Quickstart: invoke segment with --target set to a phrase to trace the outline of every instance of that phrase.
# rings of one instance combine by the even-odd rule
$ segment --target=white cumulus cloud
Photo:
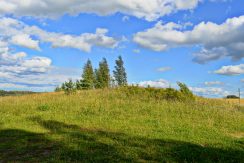
[[[215,71],[214,72],[214,73],[222,75],[226,75],[230,76],[235,75],[239,75],[244,74],[244,64],[239,64],[241,65],[235,65],[223,66],[219,69]]]
[[[39,43],[39,41],[35,40],[32,39],[29,35],[25,34],[21,34],[17,35],[14,35],[11,39],[11,43],[17,45],[29,48],[29,49],[40,50]]]
[[[220,81],[211,81],[207,82],[204,82],[204,85],[208,86],[217,85],[224,85],[224,83]]]
[[[157,69],[157,71],[162,72],[164,72],[172,70],[172,68],[170,67],[161,67]]]
[[[92,47],[95,46],[107,48],[115,48],[118,44],[118,40],[112,37],[107,36],[108,30],[103,28],[97,28],[95,33],[83,33],[79,35],[63,34],[64,33],[50,32],[46,31],[36,26],[30,26],[16,19],[3,17],[4,18],[0,18],[0,36],[6,40],[11,44],[17,45],[29,48],[31,49],[40,50],[39,46],[39,42],[43,42],[50,43],[54,47],[66,47],[79,49],[86,52],[90,52]],[[34,40],[30,37],[34,36],[38,40]]]
[[[200,96],[215,97],[223,97],[230,94],[230,92],[223,89],[224,88],[214,87],[189,87],[190,90],[194,93]]]
[[[94,13],[101,16],[113,14],[119,12],[128,15],[134,16],[138,18],[142,18],[150,21],[158,19],[158,18],[178,11],[179,10],[190,10],[196,8],[198,4],[201,0],[101,0],[41,0],[0,0],[0,14],[6,15],[7,14],[12,14],[16,16],[30,16],[40,18],[56,18],[66,14],[73,15],[77,15],[81,13]]]
[[[134,42],[135,42],[141,46],[156,51],[164,51],[171,48],[193,46],[199,45],[198,46],[202,47],[201,51],[194,54],[194,61],[202,64],[208,62],[212,60],[216,60],[225,57],[230,57],[234,60],[238,60],[244,57],[244,16],[239,16],[241,17],[236,17],[227,19],[224,23],[218,24],[211,22],[202,22],[195,26],[190,30],[185,30],[183,25],[171,22],[166,24],[159,22],[153,27],[144,31],[136,33],[133,38]]]
[[[167,80],[161,79],[154,81],[148,80],[150,81],[142,81],[138,83],[139,86],[144,87],[149,87],[147,86],[158,88],[167,88],[171,85],[170,84]]]

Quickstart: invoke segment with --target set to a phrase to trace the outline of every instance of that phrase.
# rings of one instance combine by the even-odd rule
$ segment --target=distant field
[[[239,99],[221,99],[223,100],[233,104],[239,104]],[[244,99],[241,99],[241,105],[244,105]]]
[[[62,93],[53,93],[39,94],[11,97],[0,97],[0,162],[244,162],[244,110],[232,104],[228,104],[222,100],[204,99],[199,98],[196,102],[187,103],[161,100],[153,98],[146,98],[141,94],[136,95],[129,97],[121,90],[94,90],[90,91],[83,91],[73,95],[67,96]]]

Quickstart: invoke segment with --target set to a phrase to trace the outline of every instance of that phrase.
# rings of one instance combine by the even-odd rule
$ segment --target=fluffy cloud
[[[80,70],[74,69],[63,68],[53,67],[51,59],[44,57],[36,56],[32,57],[28,57],[27,53],[22,52],[12,53],[7,42],[0,40],[0,89],[23,90],[46,91],[52,91],[55,86],[59,85],[65,81],[70,78],[74,79],[78,79],[80,75]]]
[[[39,41],[44,42],[51,43],[52,47],[69,47],[78,49],[82,50],[86,52],[90,52],[91,48],[94,46],[109,48],[114,48],[118,45],[118,41],[112,37],[105,36],[108,32],[108,29],[97,28],[95,33],[84,33],[80,35],[72,35],[45,31],[36,26],[30,26],[22,22],[15,19],[9,18],[0,18],[0,35],[6,40],[10,43],[13,44],[25,47],[32,49],[39,50]],[[34,40],[30,37],[33,36],[40,40]]]
[[[32,39],[29,35],[25,34],[20,34],[18,35],[14,35],[11,39],[11,43],[13,43],[13,44],[29,48],[29,49],[40,50],[39,43],[39,41],[35,40]]]
[[[5,88],[10,88],[23,89],[28,86],[26,86],[23,84],[16,84],[18,83],[33,82],[30,77],[39,76],[48,73],[51,68],[52,68],[51,64],[52,62],[49,58],[36,56],[31,58],[29,58],[27,54],[23,52],[13,53],[10,50],[7,43],[3,41],[0,41],[0,89]]]
[[[223,90],[223,88],[213,87],[189,87],[190,90],[194,93],[200,96],[215,97],[222,97],[227,95],[231,93],[228,91]]]
[[[111,37],[106,36],[106,35],[108,31],[107,29],[97,28],[95,34],[91,33],[84,33],[78,36],[71,35],[51,32],[47,32],[35,26],[31,26],[33,27],[26,27],[24,30],[26,33],[37,36],[42,42],[47,42],[52,44],[52,47],[69,47],[79,49],[88,52],[91,50],[92,46],[96,46],[108,48],[114,48],[118,45],[118,41]]]
[[[136,33],[133,38],[134,42],[138,44],[143,47],[151,49],[155,51],[164,51],[171,48],[180,47],[193,46],[197,45],[203,48],[198,52],[194,56],[194,61],[202,64],[212,60],[216,60],[225,57],[229,56],[234,60],[238,60],[244,57],[244,16],[227,19],[223,24],[218,24],[211,22],[202,22],[192,28],[192,30],[185,30],[184,25],[178,24],[172,22],[165,24],[158,22],[154,27],[141,32]]]
[[[217,85],[224,85],[224,83],[219,81],[212,81],[208,82],[204,82],[204,85],[208,86]]]
[[[144,87],[149,87],[147,86],[158,88],[168,88],[170,85],[171,84],[167,81],[163,79],[158,79],[160,80],[152,81],[143,81],[138,83],[139,86]]]
[[[13,89],[11,88],[20,89],[25,89],[26,87],[27,86],[20,85],[9,83],[0,83],[0,88],[3,89],[3,88],[6,89]]]
[[[164,72],[172,70],[172,68],[170,67],[160,67],[162,68],[158,68],[157,71],[162,72]]]
[[[0,89],[22,90],[45,91],[53,91],[55,87],[68,80],[69,79],[79,79],[80,74],[80,70],[56,67],[52,67],[48,72],[39,74],[38,75],[34,74],[30,74],[26,75],[20,74],[15,75],[9,74],[3,74],[0,70]]]
[[[233,75],[239,75],[244,74],[244,64],[239,64],[241,65],[234,65],[224,66],[222,67],[218,70],[214,71],[214,73],[222,75],[232,76]]]
[[[38,74],[44,73],[48,71],[51,67],[51,61],[49,58],[43,57],[38,57],[26,58],[27,54],[23,52],[12,54],[9,52],[8,48],[5,49],[1,51],[1,46],[0,49],[0,61],[1,65],[0,66],[0,70],[1,74],[18,76],[19,75]]]
[[[202,0],[102,0],[91,0],[93,1],[85,0],[74,0],[70,1],[64,0],[21,0],[0,0],[0,14],[12,14],[16,16],[31,16],[45,18],[55,18],[61,16],[65,14],[73,15],[77,15],[80,13],[94,13],[102,16],[107,15],[113,14],[118,12],[129,15],[134,16],[138,18],[143,18],[149,21],[155,20],[165,15],[175,12],[179,10],[187,10],[194,9],[198,4]]]

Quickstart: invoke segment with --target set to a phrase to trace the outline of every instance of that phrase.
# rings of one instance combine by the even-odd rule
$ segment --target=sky
[[[159,88],[173,87],[177,88],[176,81],[185,82],[195,94],[207,97],[221,97],[231,94],[237,94],[238,88],[244,89],[244,0],[94,0],[90,1],[84,0],[74,0],[70,1],[64,0],[0,0],[0,89],[5,90],[53,91],[55,87],[69,79],[80,79],[83,65],[89,59],[93,62],[93,68],[97,67],[102,58],[106,58],[110,66],[111,74],[114,67],[114,63],[120,54],[125,63],[129,83],[144,86],[161,87]]]

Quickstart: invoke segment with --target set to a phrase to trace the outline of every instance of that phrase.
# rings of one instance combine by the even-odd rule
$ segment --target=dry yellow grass
[[[229,102],[227,103],[235,104],[239,105],[239,99],[221,99],[223,100]],[[244,106],[244,99],[241,99],[240,101],[242,106]]]

